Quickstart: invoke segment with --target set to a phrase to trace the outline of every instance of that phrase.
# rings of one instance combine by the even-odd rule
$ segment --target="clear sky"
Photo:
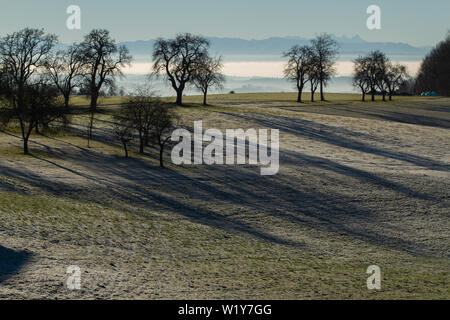
[[[0,37],[26,26],[43,28],[60,36],[62,42],[80,41],[82,35],[94,28],[107,28],[118,41],[146,40],[158,37],[170,37],[180,32],[191,32],[207,36],[230,37],[238,37],[248,39],[261,39],[273,36],[294,36],[311,37],[322,32],[351,36],[358,34],[363,38],[370,41],[403,42],[418,46],[433,45],[443,39],[450,26],[450,0],[316,0],[312,1],[294,0],[154,0],[0,0]],[[382,30],[369,31],[366,26],[367,15],[365,10],[371,4],[380,5],[382,14]],[[78,5],[81,9],[81,30],[67,30],[66,25],[66,8],[70,5]]]

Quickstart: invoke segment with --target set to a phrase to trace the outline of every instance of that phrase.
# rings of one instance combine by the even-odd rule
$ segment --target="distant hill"
[[[224,38],[212,37],[208,38],[211,42],[211,51],[217,54],[228,55],[273,55],[280,56],[282,52],[297,44],[300,45],[308,44],[310,39],[299,37],[287,36],[289,37],[275,37],[259,40],[249,40],[237,38]],[[380,50],[389,55],[414,56],[423,56],[430,51],[431,47],[415,47],[405,43],[381,42],[368,42],[357,35],[353,37],[341,37],[333,36],[338,42],[340,46],[340,55],[354,55],[363,54],[375,50]],[[130,50],[134,56],[149,56],[151,54],[155,40],[142,41],[123,42]]]

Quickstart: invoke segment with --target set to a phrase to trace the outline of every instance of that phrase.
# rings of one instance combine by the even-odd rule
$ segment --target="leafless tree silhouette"
[[[114,123],[113,124],[113,130],[115,135],[119,139],[123,146],[126,158],[128,158],[128,144],[133,140],[134,126],[132,119],[129,119],[127,114],[123,110],[113,115],[113,119]]]
[[[135,129],[138,133],[139,137],[139,152],[143,155],[145,146],[148,145],[149,140],[150,132],[152,128],[154,117],[155,105],[162,103],[159,100],[150,95],[144,90],[139,89],[137,93],[133,96],[125,103],[123,111],[123,116],[131,120]]]
[[[203,105],[207,106],[207,98],[208,90],[212,87],[219,89],[223,89],[223,85],[225,81],[225,77],[221,72],[223,66],[221,57],[215,58],[210,57],[206,56],[204,60],[199,65],[193,76],[193,83],[196,88],[202,92],[203,96]]]
[[[336,72],[334,68],[335,61],[337,56],[339,47],[337,42],[329,35],[324,33],[318,36],[311,41],[313,49],[317,57],[317,65],[319,78],[320,90],[320,97],[321,101],[325,101],[324,92],[324,88],[329,80]]]
[[[19,121],[23,142],[23,149],[25,154],[28,154],[28,140],[31,134],[33,128],[37,127],[39,120],[39,115],[36,111],[40,109],[44,111],[41,104],[44,100],[34,101],[31,99],[36,92],[40,92],[44,95],[42,99],[48,99],[52,100],[49,88],[43,86],[40,81],[38,73],[45,65],[49,53],[54,46],[57,40],[56,35],[50,34],[46,34],[42,29],[36,29],[26,28],[8,35],[0,40],[0,63],[3,69],[3,83],[4,99],[6,99],[6,104],[10,109],[11,113],[5,112]]]
[[[163,158],[164,148],[171,136],[171,133],[178,122],[179,118],[169,106],[160,103],[153,105],[153,109],[154,107],[151,135],[152,140],[158,145],[159,149],[159,153],[160,167],[164,167]]]
[[[103,85],[112,85],[117,76],[122,76],[122,68],[131,63],[132,58],[128,50],[125,46],[118,46],[111,37],[109,31],[104,29],[95,29],[86,35],[83,42],[79,45],[81,54],[83,56],[85,68],[85,78],[88,85],[90,98],[90,117],[89,138],[92,139],[92,132],[94,116],[97,110],[97,102]]]
[[[307,72],[307,77],[310,84],[311,96],[311,101],[314,102],[315,100],[315,93],[317,89],[321,82],[321,72],[320,65],[318,62],[318,57],[313,51]]]
[[[353,84],[353,86],[361,90],[362,94],[362,100],[364,103],[366,94],[371,93],[371,88],[375,87],[371,83],[371,79],[369,74],[370,68],[369,70],[370,62],[368,57],[362,57],[360,56],[354,60]]]
[[[154,62],[153,69],[155,74],[163,74],[176,92],[177,96],[176,101],[176,105],[182,105],[182,100],[183,92],[186,87],[193,79],[194,75],[208,56],[209,41],[203,37],[187,33],[177,35],[175,39],[166,40],[161,38],[157,40],[154,46],[153,57]]]
[[[399,64],[395,64],[389,63],[386,72],[385,76],[385,80],[387,91],[389,96],[389,100],[392,101],[392,97],[394,93],[398,90],[403,83],[408,80],[409,76],[406,66]]]
[[[362,91],[362,101],[365,101],[365,96],[367,93],[371,93],[373,102],[375,100],[375,96],[377,89],[380,91],[383,97],[383,101],[386,101],[386,95],[389,94],[389,100],[392,100],[392,96],[409,77],[406,66],[399,64],[392,64],[384,53],[380,51],[374,51],[365,56],[361,56],[354,60],[353,85]]]
[[[79,86],[82,79],[83,65],[84,67],[85,60],[79,47],[77,44],[74,44],[65,51],[59,51],[50,57],[46,62],[46,70],[55,85],[63,96],[64,98],[64,106],[68,109],[70,97],[75,87]]]
[[[289,59],[284,69],[284,77],[289,80],[295,82],[296,88],[298,92],[297,102],[302,103],[302,93],[305,85],[309,80],[308,76],[310,73],[310,69],[313,68],[314,57],[314,53],[312,48],[308,46],[300,46],[296,45],[289,50],[283,54],[283,57]]]

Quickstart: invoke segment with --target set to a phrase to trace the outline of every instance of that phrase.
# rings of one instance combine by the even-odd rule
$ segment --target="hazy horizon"
[[[44,28],[46,32],[57,34],[61,44],[68,44],[82,39],[92,28],[107,28],[118,43],[128,43],[134,59],[131,66],[123,69],[128,78],[144,76],[152,70],[151,41],[159,37],[170,38],[181,32],[189,32],[220,40],[211,46],[211,53],[223,56],[224,67],[223,72],[226,76],[240,78],[244,88],[262,89],[260,85],[247,79],[266,78],[281,79],[284,62],[280,54],[297,41],[302,44],[322,32],[331,34],[345,43],[338,57],[336,65],[337,77],[351,76],[353,67],[352,60],[360,54],[376,49],[384,51],[392,61],[405,64],[412,75],[417,73],[421,62],[428,49],[443,39],[449,27],[446,13],[450,11],[450,1],[436,0],[434,7],[417,0],[408,1],[404,0],[394,1],[380,0],[376,3],[381,9],[381,30],[368,30],[366,23],[368,6],[373,5],[372,1],[360,0],[307,2],[290,0],[281,0],[275,3],[267,0],[230,1],[226,2],[199,0],[187,3],[179,0],[169,2],[136,0],[126,3],[116,0],[91,2],[84,0],[41,0],[38,5],[30,0],[19,0],[2,4],[0,15],[0,36],[28,27]],[[65,11],[71,5],[78,5],[81,10],[81,30],[70,30],[65,26],[69,14]],[[129,89],[133,81],[126,78],[122,82]],[[345,88],[339,87],[341,91],[353,91],[350,83]],[[282,87],[278,84],[266,88],[291,88],[287,81],[286,87]],[[241,87],[228,86],[233,90]]]
[[[310,2],[294,0],[282,0],[274,2],[269,0],[250,0],[244,1],[232,0],[224,2],[205,0],[190,1],[174,0],[170,2],[139,0],[124,2],[117,0],[101,1],[73,0],[42,0],[38,2],[29,0],[19,0],[3,3],[0,13],[0,26],[1,34],[9,33],[27,26],[44,28],[49,32],[59,34],[62,42],[80,41],[85,33],[94,28],[107,28],[118,42],[151,39],[159,37],[171,37],[180,32],[190,32],[207,36],[226,37],[239,37],[245,39],[262,39],[276,36],[299,35],[310,38],[320,33],[325,32],[341,35],[353,35],[358,34],[369,41],[388,42],[404,42],[416,46],[432,46],[444,37],[449,28],[448,17],[450,10],[450,0],[435,0],[432,4],[418,0],[377,1],[359,0],[334,1],[330,0]],[[366,27],[367,7],[374,4],[381,6],[382,28],[378,30],[370,30]],[[66,10],[69,5],[80,5],[82,22],[80,30],[68,30],[65,25],[67,17]]]

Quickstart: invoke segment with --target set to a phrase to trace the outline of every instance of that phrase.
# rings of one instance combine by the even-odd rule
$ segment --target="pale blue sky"
[[[147,40],[161,36],[170,37],[180,32],[192,32],[207,36],[230,37],[238,37],[248,39],[259,39],[275,36],[295,36],[310,37],[322,32],[351,36],[358,34],[363,38],[370,41],[403,42],[418,46],[432,45],[443,39],[450,26],[450,0],[317,0],[313,1],[295,0],[168,0],[68,0],[1,0],[0,11],[0,37],[26,26],[43,28],[60,36],[62,42],[79,41],[83,35],[93,28],[107,28],[118,41]],[[64,26],[67,18],[66,9],[71,4],[80,5],[82,12],[82,29],[78,31],[70,31]],[[379,5],[382,10],[382,30],[369,31],[366,26],[366,8],[373,4]]]

